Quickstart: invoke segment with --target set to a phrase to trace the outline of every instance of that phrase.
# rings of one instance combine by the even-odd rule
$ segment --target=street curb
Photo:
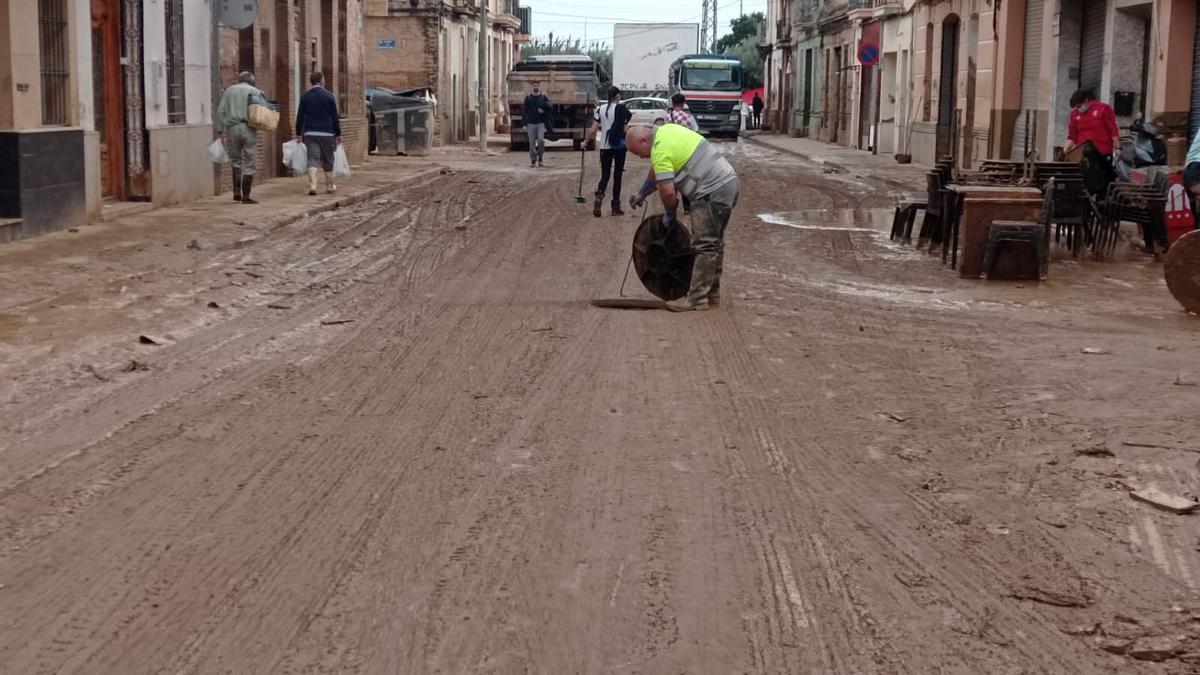
[[[379,196],[403,184],[432,175],[439,174],[444,168],[437,166],[411,174],[391,182],[338,198],[333,201],[316,205],[301,212],[266,220],[266,227],[262,232],[272,232],[304,218],[321,213],[334,210],[364,202]]]
[[[806,153],[780,146],[765,140],[760,140],[756,136],[742,136],[745,140],[767,148],[813,162],[824,167],[832,168],[844,173],[854,173],[851,168],[843,164],[812,156]],[[895,189],[903,191],[915,191],[914,187],[907,182],[880,176],[873,176],[874,179],[878,180]]]

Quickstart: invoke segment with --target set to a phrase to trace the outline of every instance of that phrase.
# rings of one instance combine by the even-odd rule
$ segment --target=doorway
[[[808,128],[809,130],[812,98],[813,53],[814,49],[805,49],[804,76],[803,105],[802,112],[802,123],[801,136],[807,136]]]
[[[955,154],[954,149],[954,138],[957,95],[957,82],[959,34],[959,17],[952,14],[943,19],[941,51],[940,78],[938,100],[938,113],[936,137],[936,159]]]
[[[99,134],[100,148],[100,180],[102,197],[120,200],[127,198],[125,160],[125,121],[124,84],[121,60],[122,55],[121,34],[121,0],[94,0],[91,4],[94,127]]]

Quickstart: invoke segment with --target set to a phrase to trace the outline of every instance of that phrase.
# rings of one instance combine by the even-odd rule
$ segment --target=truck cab
[[[515,150],[528,147],[528,143],[523,114],[524,99],[531,91],[532,81],[540,81],[541,90],[549,99],[553,107],[553,135],[555,139],[571,138],[576,149],[581,148],[598,100],[598,88],[604,76],[599,64],[586,55],[556,55],[552,56],[534,56],[517,63],[507,77],[508,93],[507,102],[511,125],[510,148]]]
[[[741,96],[743,85],[743,69],[739,59],[734,56],[706,54],[685,55],[673,62],[670,68],[669,81],[670,94],[681,93],[685,96],[689,110],[693,114],[702,133],[715,136],[719,135],[736,137],[740,131],[742,123]]]

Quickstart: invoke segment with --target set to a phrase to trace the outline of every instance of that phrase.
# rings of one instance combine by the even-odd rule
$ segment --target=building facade
[[[437,97],[437,137],[440,142],[464,141],[478,133],[479,79],[480,0],[365,0],[366,74],[368,84],[396,90],[422,86],[433,87]],[[516,0],[482,0],[488,3],[486,41],[488,52],[488,129],[504,123],[507,75],[517,59],[522,35],[521,9]]]
[[[915,161],[928,164],[950,155],[960,167],[976,166],[982,159],[1032,156],[1049,160],[1065,144],[1072,92],[1083,88],[1115,106],[1122,128],[1141,116],[1168,130],[1169,147],[1181,148],[1200,126],[1200,40],[1197,0],[838,0],[772,0],[763,44],[771,50],[767,71],[768,104],[773,119],[789,110],[792,133],[874,152],[908,154]],[[878,61],[865,64],[859,56],[865,44],[878,49]],[[779,21],[792,16],[791,31],[784,31]],[[775,130],[788,131],[789,125],[772,125]],[[783,77],[790,66],[794,79]]]
[[[792,102],[792,112],[791,135],[817,137],[822,123],[823,106],[822,102],[823,90],[821,86],[822,60],[822,38],[819,27],[822,0],[798,0],[794,8],[792,28],[792,39],[795,64],[794,91]]]
[[[221,93],[243,69],[256,72],[259,87],[282,106],[280,128],[260,135],[258,175],[267,177],[287,175],[279,157],[281,143],[292,135],[295,108],[313,70],[322,70],[341,105],[345,146],[352,162],[365,160],[367,135],[363,97],[362,0],[260,0],[254,22],[243,30],[216,24],[217,0],[0,0],[0,152],[12,170],[0,174],[0,241],[75,226],[99,215],[104,205],[128,200],[162,206],[194,200],[230,189],[229,168],[215,169],[205,153],[215,137],[214,112]]]
[[[212,194],[212,169],[203,152],[212,140],[212,12],[206,0],[0,0],[0,82],[0,151],[11,170],[0,181],[0,241],[73,226],[99,214],[103,202],[129,200],[168,205]]]

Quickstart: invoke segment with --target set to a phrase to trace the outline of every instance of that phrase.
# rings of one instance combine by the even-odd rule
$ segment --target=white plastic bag
[[[228,164],[230,160],[222,140],[217,138],[208,148],[207,153],[211,162],[218,164]]]
[[[333,172],[334,176],[349,176],[351,172],[346,153],[344,149],[343,145],[339,144],[336,149],[334,157],[333,168]]]
[[[293,139],[288,141],[283,144],[282,149],[283,162],[285,166],[292,170],[295,174],[302,175],[307,172],[308,165],[307,160],[307,149],[304,143]]]

